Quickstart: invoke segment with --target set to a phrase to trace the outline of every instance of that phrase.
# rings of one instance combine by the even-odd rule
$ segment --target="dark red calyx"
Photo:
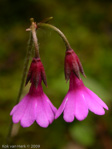
[[[75,52],[71,49],[69,50],[66,51],[65,60],[65,67],[64,65],[65,77],[65,78],[67,82],[70,78],[71,72],[75,72],[74,73],[77,77],[78,78],[80,79],[80,71],[85,78],[85,74],[81,63],[78,57]]]
[[[33,84],[34,84],[37,89],[38,84],[41,83],[42,79],[44,83],[47,87],[47,84],[45,72],[43,65],[40,59],[41,58],[33,58],[33,59],[30,66],[26,81],[26,85],[25,83],[26,86],[29,81]]]

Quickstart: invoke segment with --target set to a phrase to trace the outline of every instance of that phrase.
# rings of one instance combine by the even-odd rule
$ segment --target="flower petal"
[[[23,115],[25,110],[27,106],[28,101],[27,98],[28,100],[28,95],[27,95],[19,102],[20,103],[15,106],[14,107],[11,112],[10,115],[12,115],[12,119],[14,123],[18,123],[21,119],[22,115]]]
[[[62,103],[55,114],[55,119],[56,119],[61,115],[64,110],[67,100],[68,100],[67,95],[66,95]]]
[[[81,91],[77,91],[77,93],[75,93],[75,115],[77,119],[81,121],[82,120],[83,120],[87,117],[88,113],[88,108],[86,102],[85,96],[84,95]]]
[[[36,120],[38,124],[42,127],[46,127],[44,128],[48,127],[49,124],[53,122],[52,121],[54,120],[54,114],[53,110],[52,110],[50,105],[48,101],[47,102],[48,98],[44,98],[46,97],[42,95],[42,96],[37,99],[37,103],[36,116]]]
[[[44,109],[50,124],[53,122],[55,113],[57,110],[51,102],[48,97],[44,94],[43,97],[44,98],[43,101]]]
[[[75,109],[75,102],[74,93],[73,92],[69,92],[67,98],[65,98],[66,100],[66,102],[64,110],[64,116],[63,117],[66,122],[72,122],[74,119],[75,111],[74,113]]]
[[[104,109],[103,108],[96,100],[93,96],[90,96],[90,94],[88,92],[84,91],[84,95],[88,106],[89,110],[98,115],[104,115],[105,113]]]
[[[36,103],[37,105],[36,100],[33,96],[32,99],[30,96],[28,100],[27,98],[28,102],[28,103],[24,113],[22,117],[20,122],[21,124],[21,126],[26,127],[27,127],[31,126],[34,122],[36,118],[35,119],[35,115]]]
[[[108,110],[108,108],[106,104],[93,92],[89,89],[87,88],[86,88],[88,92],[92,97],[93,98],[102,106],[107,110]]]
[[[56,107],[54,106],[46,95],[45,93],[44,95],[44,99],[45,97],[46,103],[47,101],[50,106],[53,112],[54,113],[58,112],[57,111]]]

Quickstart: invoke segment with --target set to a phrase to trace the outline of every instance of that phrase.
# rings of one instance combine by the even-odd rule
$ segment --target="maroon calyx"
[[[41,83],[43,79],[44,84],[47,86],[47,84],[45,72],[43,65],[40,58],[33,58],[33,59],[30,66],[26,81],[26,85],[25,83],[26,86],[29,81],[37,88],[38,84],[42,84]]]
[[[65,67],[64,65],[65,77],[65,78],[67,82],[70,78],[71,72],[75,72],[73,73],[77,76],[76,77],[80,79],[80,71],[84,77],[86,77],[81,63],[78,57],[75,52],[71,49],[66,51],[65,60]]]

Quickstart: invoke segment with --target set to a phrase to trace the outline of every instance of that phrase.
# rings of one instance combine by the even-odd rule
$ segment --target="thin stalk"
[[[43,28],[47,27],[52,29],[59,34],[59,35],[63,40],[65,44],[66,48],[66,50],[70,50],[71,48],[71,47],[66,37],[61,30],[60,30],[56,27],[50,24],[45,23],[41,23],[41,22],[37,24],[37,28]]]
[[[30,29],[32,33],[33,40],[35,48],[35,57],[37,58],[41,57],[39,55],[39,50],[38,39],[36,34],[36,30],[37,26],[36,23],[35,23],[33,18],[31,18],[30,21],[31,21],[31,25]]]
[[[19,92],[17,98],[16,103],[17,105],[19,101],[22,93],[25,82],[26,75],[28,70],[28,66],[31,53],[32,50],[33,40],[31,32],[30,33],[30,37],[29,38],[27,52],[24,66],[23,73],[20,86]],[[12,118],[11,120],[8,133],[6,143],[9,144],[10,142],[11,134],[13,126]]]

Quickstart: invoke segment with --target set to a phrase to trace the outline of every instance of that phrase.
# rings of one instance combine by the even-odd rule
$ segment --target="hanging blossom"
[[[79,72],[80,72],[85,76],[81,63],[78,57],[72,49],[66,51],[65,62],[65,78],[67,82],[70,78],[69,88],[68,92],[63,101],[61,105],[57,111],[55,115],[55,119],[57,119],[62,113],[63,111],[63,117],[66,122],[72,122],[74,119],[75,118],[79,120],[79,121],[83,120],[87,117],[89,110],[98,115],[103,115],[105,114],[104,107],[107,111],[108,109],[108,108],[106,104],[94,93],[91,90],[84,86],[84,84],[80,77]]]
[[[26,84],[26,86],[29,81],[31,82],[31,86],[28,94],[15,106],[14,107],[11,112],[10,115],[12,115],[12,117],[13,123],[17,123],[20,121],[21,126],[24,127],[28,127],[34,123],[35,120],[41,127],[48,127],[48,125],[52,123],[54,119],[54,115],[57,110],[53,105],[49,99],[43,91],[41,83],[42,83],[42,79],[44,83],[47,86],[46,78],[44,68],[42,63],[40,59],[41,58],[33,58],[29,71],[28,76],[27,74]]]

